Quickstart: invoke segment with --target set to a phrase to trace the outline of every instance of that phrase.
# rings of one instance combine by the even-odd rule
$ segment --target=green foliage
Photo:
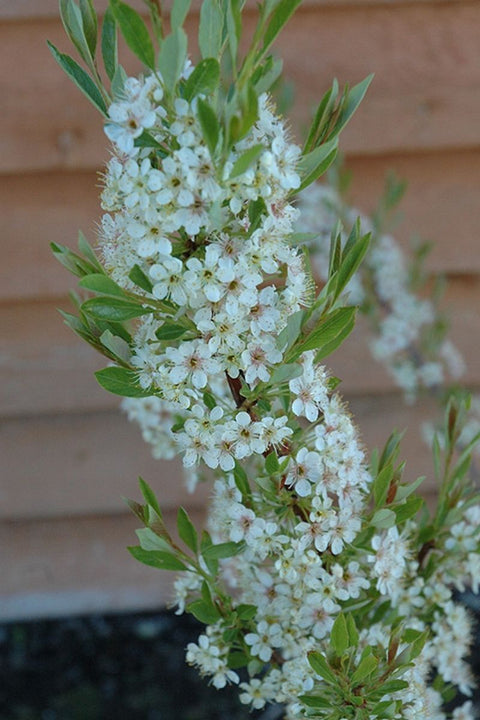
[[[132,8],[119,0],[110,0],[110,7],[116,21],[127,44],[130,49],[141,61],[146,66],[151,69],[155,69],[155,57],[154,48],[147,28],[141,16]]]
[[[81,91],[82,91],[92,104],[99,110],[102,115],[107,116],[107,110],[106,105],[101,93],[98,88],[87,73],[82,69],[78,63],[67,55],[59,51],[51,42],[47,43],[54,58],[60,66]]]

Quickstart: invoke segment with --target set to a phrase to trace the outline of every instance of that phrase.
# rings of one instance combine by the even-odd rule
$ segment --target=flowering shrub
[[[189,60],[183,24],[190,2],[175,0],[170,15],[171,33],[166,36],[158,2],[147,0],[158,53],[142,18],[124,2],[112,0],[102,24],[101,52],[109,89],[102,82],[96,61],[97,17],[90,1],[61,0],[63,24],[90,73],[51,45],[56,60],[104,115],[113,155],[105,170],[97,253],[80,236],[79,253],[54,244],[54,253],[93,296],[77,300],[79,315],[63,314],[71,328],[113,362],[95,375],[103,388],[127,398],[128,411],[139,418],[159,457],[182,455],[192,490],[200,477],[213,483],[207,530],[199,534],[184,509],[178,509],[177,541],[164,523],[158,500],[142,479],[143,504],[129,503],[144,527],[138,531],[139,545],[129,549],[136,559],[155,568],[177,571],[175,601],[179,612],[190,612],[207,626],[205,632],[187,648],[187,659],[218,688],[236,682],[242,702],[258,709],[271,702],[285,705],[285,718],[446,718],[441,705],[455,686],[468,696],[473,683],[466,660],[471,638],[471,619],[453,599],[452,588],[480,584],[478,498],[469,488],[467,473],[475,436],[458,456],[455,446],[462,431],[467,401],[452,399],[447,409],[443,445],[433,443],[439,490],[438,508],[431,516],[416,491],[421,482],[403,483],[397,433],[368,463],[355,425],[336,388],[338,382],[321,363],[352,331],[356,309],[345,296],[368,249],[369,238],[355,221],[347,238],[334,231],[322,289],[317,290],[306,252],[303,218],[313,214],[294,204],[296,195],[314,183],[335,158],[339,134],[364,96],[369,80],[340,94],[335,83],[321,101],[302,149],[293,142],[269,92],[281,69],[269,53],[271,44],[300,1],[266,0],[260,4],[257,28],[245,56],[238,61],[242,1],[203,0],[199,28],[200,61],[194,66]],[[146,69],[139,77],[127,77],[117,59],[117,26]],[[379,294],[390,286],[378,269],[380,244],[368,267],[378,275]],[[474,718],[469,700],[452,718]]]

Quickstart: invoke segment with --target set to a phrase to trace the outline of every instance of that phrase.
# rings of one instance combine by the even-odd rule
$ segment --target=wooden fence
[[[68,50],[54,0],[0,0],[0,75],[2,106],[0,121],[0,186],[3,256],[0,289],[0,424],[2,475],[0,482],[0,545],[2,576],[0,619],[160,606],[168,600],[169,578],[136,564],[123,549],[134,542],[135,521],[126,511],[120,496],[138,497],[136,477],[141,473],[157,490],[168,515],[181,500],[200,518],[208,490],[186,497],[178,463],[162,464],[152,459],[136,431],[118,411],[118,401],[98,388],[92,374],[103,362],[64,327],[55,308],[65,307],[72,280],[50,256],[49,241],[75,245],[77,227],[94,240],[99,213],[97,174],[108,154],[99,118],[55,65],[46,48],[46,39]],[[341,147],[354,174],[353,197],[362,210],[372,208],[381,191],[386,170],[393,169],[410,183],[398,238],[406,245],[413,232],[437,243],[428,266],[449,276],[446,304],[453,322],[452,338],[465,355],[468,365],[467,382],[474,388],[480,385],[479,337],[480,261],[477,232],[480,225],[480,3],[461,0],[306,0],[278,42],[287,75],[297,87],[294,120],[297,131],[305,126],[314,103],[334,78],[355,83],[373,71],[376,77],[366,100],[343,137]],[[408,409],[385,371],[371,360],[363,332],[359,331],[333,359],[333,372],[345,379],[342,386],[369,446],[381,444],[392,427],[412,426],[404,442],[410,477],[426,473],[433,492],[431,464],[418,432],[420,421],[436,412],[433,401]]]

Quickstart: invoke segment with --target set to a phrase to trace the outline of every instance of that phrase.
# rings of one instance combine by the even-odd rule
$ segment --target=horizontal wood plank
[[[375,80],[365,102],[343,137],[343,149],[349,153],[366,155],[424,149],[464,148],[480,144],[480,129],[477,120],[480,113],[480,53],[476,29],[480,20],[479,4],[407,3],[392,11],[390,7],[307,8],[295,16],[277,45],[285,61],[286,75],[295,81],[298,94],[292,114],[298,127],[305,126],[310,110],[335,76],[342,82],[356,82],[375,71]],[[46,37],[62,48],[68,48],[60,22],[56,20],[40,20],[34,23],[23,22],[0,25],[0,62],[3,96],[6,100],[1,119],[0,172],[8,173],[65,168],[97,168],[106,156],[106,143],[100,127],[100,119],[77,90],[55,65],[45,46]],[[245,24],[251,28],[251,15]]]
[[[54,0],[14,0],[0,0],[0,20],[32,19],[58,16],[58,3]],[[450,2],[465,3],[466,0],[303,0],[302,7],[317,7],[321,8],[343,6],[352,7],[377,5],[391,7],[399,5],[405,5],[407,1],[414,2],[435,3]],[[94,4],[97,12],[103,13],[108,5],[108,0],[95,0]],[[129,4],[139,10],[145,9],[145,5],[139,0],[129,0]],[[200,7],[200,0],[192,0],[192,10]],[[247,6],[255,6],[255,0],[247,0]],[[171,1],[167,0],[163,6],[168,9],[171,5]]]
[[[143,443],[137,427],[128,423],[124,416],[114,411],[110,412],[11,419],[3,421],[0,427],[0,448],[3,472],[0,487],[0,519],[41,518],[81,515],[118,513],[125,509],[121,497],[140,498],[137,480],[139,474],[152,486],[164,508],[171,509],[183,503],[189,497],[184,485],[179,460],[168,462],[152,460],[149,446]],[[430,455],[420,436],[420,425],[424,419],[437,417],[436,401],[425,401],[415,407],[407,407],[399,396],[390,394],[379,396],[360,396],[352,398],[351,407],[367,447],[382,446],[393,428],[409,428],[401,455],[409,460],[408,478],[423,474],[432,477]],[[207,484],[201,486],[190,500],[190,505],[203,506],[209,491]]]
[[[54,303],[25,303],[0,306],[0,326],[5,329],[0,356],[0,417],[21,417],[25,415],[72,413],[112,409],[118,405],[118,398],[100,389],[93,375],[95,371],[105,366],[107,361],[65,327]],[[453,279],[445,300],[452,326],[449,336],[463,354],[467,364],[464,382],[471,386],[480,386],[480,361],[478,357],[478,339],[480,332],[480,281],[477,277]],[[334,374],[343,379],[344,392],[351,394],[377,394],[394,391],[394,383],[382,366],[373,360],[367,345],[370,332],[365,322],[359,319],[358,327],[346,342],[327,362]],[[68,301],[58,303],[64,308],[68,308]]]
[[[480,255],[478,251],[477,234],[480,223],[480,151],[450,153],[426,155],[390,156],[369,159],[353,158],[347,163],[353,172],[352,198],[356,206],[364,212],[374,209],[383,190],[385,174],[392,169],[408,182],[408,190],[399,208],[402,221],[394,230],[394,234],[407,251],[410,237],[417,236],[433,241],[436,246],[428,259],[428,268],[435,272],[467,273],[480,272]],[[54,242],[74,247],[77,239],[77,230],[81,228],[92,243],[96,244],[96,226],[101,216],[99,201],[99,179],[94,172],[0,176],[0,205],[2,209],[2,241],[8,269],[0,286],[0,302],[26,299],[63,297],[75,284],[75,279],[57,263],[50,251],[49,243]]]
[[[48,521],[40,520],[1,523],[0,528],[0,541],[2,548],[2,583],[0,591],[0,621],[57,617],[79,614],[148,610],[159,610],[171,602],[174,573],[148,568],[133,559],[125,548],[136,543],[135,530],[140,524],[131,514],[110,516],[66,518]],[[165,514],[166,525],[175,528],[175,512]],[[191,516],[197,527],[202,527],[203,516],[195,511]]]
[[[179,461],[161,462],[152,458],[149,447],[143,441],[139,433],[119,411],[110,412],[37,417],[5,421],[0,424],[0,442],[2,462],[2,476],[0,488],[0,519],[112,513],[122,512],[126,508],[122,498],[141,499],[137,477],[142,476],[157,492],[162,506],[166,509],[175,508],[189,498]],[[208,490],[203,484],[190,503],[196,506],[203,504]]]

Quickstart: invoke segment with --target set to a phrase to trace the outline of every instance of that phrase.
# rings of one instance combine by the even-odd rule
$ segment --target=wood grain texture
[[[160,610],[172,599],[172,584],[175,574],[148,568],[132,558],[125,547],[138,544],[134,531],[140,524],[131,514],[120,514],[111,516],[77,517],[46,521],[39,520],[4,523],[0,525],[0,541],[4,560],[2,564],[2,585],[0,591],[0,618],[2,622],[23,619],[57,617],[79,614],[147,610]],[[173,529],[175,525],[175,513],[165,513],[166,524]],[[202,514],[193,511],[192,519],[198,528],[203,521]]]
[[[189,496],[184,486],[180,462],[162,463],[153,459],[149,448],[142,440],[140,434],[118,410],[111,412],[35,417],[4,421],[0,426],[0,441],[2,466],[0,519],[10,519],[32,517],[45,518],[66,515],[79,515],[117,513],[125,510],[124,497],[139,500],[138,477],[142,476],[157,492],[164,509],[175,508]],[[193,500],[193,505],[203,504],[208,489],[203,485]]]
[[[0,306],[0,327],[5,328],[0,357],[0,417],[21,418],[28,415],[57,414],[109,410],[117,406],[119,400],[99,387],[92,373],[108,364],[103,358],[65,327],[54,303],[21,303]],[[480,334],[480,278],[472,276],[452,280],[445,300],[452,326],[449,336],[464,355],[468,369],[463,380],[470,386],[480,386],[480,360],[478,356],[478,338]],[[358,326],[352,335],[338,351],[328,359],[327,364],[335,375],[343,379],[342,390],[351,395],[370,394],[374,397],[395,390],[392,380],[381,365],[373,360],[367,344],[370,332],[365,322],[359,319]],[[69,305],[66,300],[58,304],[66,309]]]
[[[37,18],[58,16],[58,3],[54,0],[14,0],[0,0],[0,20],[36,19]],[[331,7],[385,6],[392,7],[399,5],[405,5],[408,1],[417,3],[421,2],[435,4],[444,2],[455,3],[465,2],[465,0],[303,0],[302,7],[316,7],[320,8]],[[95,7],[99,13],[103,13],[108,5],[108,0],[95,0]],[[139,0],[129,0],[129,4],[139,10],[145,9],[145,5]],[[192,0],[192,10],[200,7],[200,0]],[[255,6],[255,0],[247,0],[247,6]],[[171,1],[167,0],[163,6],[168,9],[171,5]]]
[[[358,5],[353,8],[307,7],[295,16],[277,44],[284,61],[286,73],[298,86],[293,116],[299,128],[305,125],[311,109],[336,75],[340,82],[356,82],[375,71],[375,81],[362,108],[344,134],[342,148],[349,153],[368,155],[390,152],[468,147],[479,144],[480,84],[480,50],[477,40],[477,29],[480,18],[480,5],[467,3],[409,3],[396,7]],[[2,94],[7,99],[2,113],[0,143],[0,173],[66,168],[96,168],[107,153],[97,114],[55,65],[44,45],[47,37],[62,49],[69,49],[60,22],[46,19],[33,22],[4,23],[0,28],[0,61]],[[246,25],[251,30],[252,16],[247,14]],[[193,20],[188,29],[194,35]]]

